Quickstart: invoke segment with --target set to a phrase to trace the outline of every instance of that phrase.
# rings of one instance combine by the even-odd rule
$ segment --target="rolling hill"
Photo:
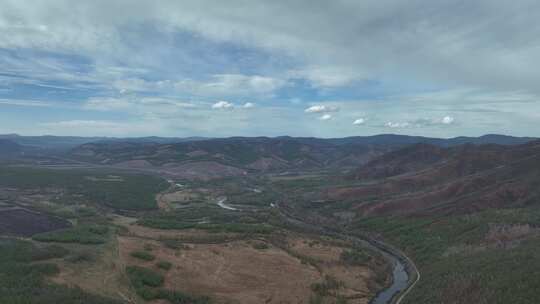
[[[10,140],[2,139],[0,139],[0,158],[11,157],[19,156],[22,152],[24,148],[20,145]]]
[[[516,207],[537,204],[540,200],[540,141],[536,141],[516,146],[488,145],[465,145],[449,148],[441,148],[429,145],[415,145],[400,149],[374,159],[349,174],[346,179],[361,181],[372,181],[368,185],[330,188],[326,190],[326,199],[354,201],[354,207],[362,216],[387,215],[459,214],[474,212],[494,207]]]
[[[124,165],[132,167],[163,168],[178,166],[186,163],[203,162],[207,164],[217,164],[249,171],[303,170],[352,168],[364,164],[381,155],[412,144],[421,144],[424,148],[434,145],[439,149],[443,147],[451,147],[465,142],[471,144],[488,142],[506,144],[521,143],[528,142],[531,138],[522,138],[490,135],[476,138],[466,138],[442,139],[396,135],[375,135],[377,136],[353,137],[333,139],[278,137],[273,138],[265,137],[238,137],[214,139],[204,139],[164,143],[156,141],[132,141],[124,140],[102,141],[83,144],[71,150],[70,155],[79,160],[94,163],[105,164]]]

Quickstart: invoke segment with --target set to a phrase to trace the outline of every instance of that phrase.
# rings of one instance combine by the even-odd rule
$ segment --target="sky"
[[[200,0],[95,0],[89,1],[51,0],[0,0],[0,133],[133,137],[140,136],[295,136],[340,137],[391,133],[440,137],[475,136],[491,133],[540,137],[540,1],[458,0],[349,0],[214,1]]]

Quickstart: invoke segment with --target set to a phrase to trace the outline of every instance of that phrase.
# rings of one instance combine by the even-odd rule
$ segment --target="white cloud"
[[[54,104],[50,102],[44,101],[32,100],[28,100],[8,99],[0,99],[0,105],[22,106],[25,107],[50,107],[54,106]]]
[[[61,128],[102,128],[111,129],[119,128],[124,126],[124,124],[118,122],[110,121],[86,120],[70,120],[68,121],[60,121],[56,122],[42,123],[42,125],[46,127]]]
[[[387,122],[385,125],[386,127],[391,128],[405,128],[410,126],[410,123],[406,122]]]
[[[243,106],[243,108],[251,108],[255,107],[255,104],[250,102],[246,102]]]
[[[441,121],[442,124],[447,124],[445,125],[452,124],[454,122],[454,118],[450,116],[445,116]]]
[[[392,121],[385,123],[384,127],[393,128],[406,128],[410,127],[421,128],[429,127],[446,126],[453,124],[455,120],[452,116],[446,116],[441,119],[435,119],[419,118],[414,120],[399,122],[392,122]]]
[[[287,84],[287,80],[283,80],[266,76],[254,75],[232,74],[214,74],[205,79],[198,79],[198,80],[187,78],[176,80],[167,79],[152,81],[136,77],[122,78],[110,81],[112,86],[123,95],[130,92],[171,92],[179,94],[189,94],[199,96],[214,97],[241,96],[252,97],[255,95],[264,95],[271,96],[278,90]]]
[[[365,119],[363,118],[360,118],[356,119],[353,123],[353,125],[363,125],[365,123]]]
[[[324,114],[318,118],[321,119],[319,120],[326,121],[332,119],[332,115],[330,114]]]
[[[231,103],[226,101],[219,101],[215,103],[212,106],[213,109],[231,109],[235,106]]]
[[[337,112],[339,111],[339,107],[333,106],[319,105],[315,105],[303,110],[307,113],[322,113],[333,112]]]
[[[110,97],[99,97],[95,98],[91,98],[84,104],[84,108],[90,110],[105,111],[126,110],[132,108],[132,103],[127,99],[118,98]]]
[[[257,75],[229,74],[215,74],[207,81],[187,79],[178,81],[173,84],[175,91],[180,92],[189,93],[201,96],[209,96],[213,97],[226,96],[242,96],[265,95],[271,95],[277,90],[286,85],[287,81],[274,78]]]
[[[120,111],[138,114],[142,114],[151,112],[156,113],[156,112],[169,113],[184,109],[192,109],[198,107],[195,103],[180,101],[174,99],[159,97],[134,97],[122,97],[118,98],[114,97],[97,97],[89,98],[83,105],[83,109],[99,111]]]
[[[158,34],[193,33],[208,40],[244,45],[276,54],[284,54],[305,63],[307,78],[321,86],[337,86],[350,84],[351,80],[358,79],[357,71],[371,79],[381,75],[392,75],[406,71],[409,79],[440,81],[446,83],[460,82],[481,86],[537,90],[538,66],[530,63],[539,61],[537,46],[540,38],[538,27],[532,26],[539,18],[539,1],[525,0],[515,3],[488,0],[468,1],[461,5],[454,5],[446,1],[419,0],[408,3],[393,1],[384,4],[376,0],[349,2],[332,2],[314,6],[310,0],[299,1],[293,5],[279,1],[264,5],[236,1],[220,4],[209,1],[160,1],[159,6],[152,2],[139,1],[135,3],[122,0],[96,1],[86,4],[64,0],[36,1],[30,5],[24,1],[3,1],[0,17],[0,48],[35,49],[83,54],[98,59],[143,62],[149,66],[159,62],[162,54],[176,53],[164,47],[173,39],[158,39],[152,30],[136,32],[145,23]],[[266,91],[276,85],[271,81],[255,78],[248,82],[253,89]],[[133,38],[146,43],[140,52],[133,52]],[[201,47],[202,51],[213,55],[214,49]],[[191,55],[194,61],[200,60],[200,51]],[[267,18],[269,13],[280,18]]]
[[[534,26],[540,18],[540,1],[522,0],[515,2],[485,0],[465,1],[459,6],[447,1],[393,1],[383,3],[377,0],[328,2],[314,6],[310,0],[298,0],[294,5],[281,1],[270,2],[262,6],[258,3],[235,1],[217,4],[209,0],[160,1],[158,6],[154,2],[120,0],[80,2],[66,0],[28,1],[5,0],[0,11],[0,85],[20,91],[14,84],[37,86],[44,89],[39,95],[55,104],[58,96],[50,95],[44,90],[82,90],[70,96],[103,96],[91,99],[82,106],[86,110],[113,111],[132,114],[137,117],[147,115],[179,117],[192,110],[190,103],[176,100],[199,100],[197,125],[216,125],[214,131],[223,132],[212,115],[211,103],[217,100],[249,100],[265,106],[262,112],[297,93],[308,101],[301,86],[311,85],[316,96],[333,102],[344,96],[372,96],[381,102],[349,101],[350,106],[339,104],[343,115],[349,115],[343,126],[328,123],[324,131],[304,127],[305,134],[339,135],[359,131],[349,123],[364,112],[371,119],[363,125],[381,133],[387,120],[391,126],[425,127],[421,132],[436,135],[477,135],[482,133],[509,132],[531,135],[539,119],[540,27]],[[305,124],[318,124],[318,120],[302,117],[285,127],[285,120],[266,129],[239,128],[234,131],[254,134],[268,130],[276,133],[297,132]],[[297,115],[301,100],[293,100],[279,112]],[[20,101],[2,101],[3,105],[42,106],[40,102]],[[336,111],[316,107],[305,110],[316,117]],[[354,88],[333,96],[328,88],[345,87]],[[420,94],[425,88],[451,88],[435,93]],[[142,96],[163,96],[163,101],[135,98],[138,93]],[[76,118],[88,118],[88,113],[69,112]],[[257,119],[264,121],[274,113],[266,112]],[[276,95],[284,87],[288,94]],[[414,120],[409,115],[428,118]],[[73,97],[69,103],[78,108]],[[247,114],[236,110],[239,117]],[[102,114],[103,119],[114,116]],[[284,97],[273,101],[274,96]],[[259,109],[250,112],[258,115]]]
[[[291,77],[297,77],[307,79],[314,88],[331,88],[347,86],[357,81],[364,79],[366,76],[359,72],[359,69],[355,69],[332,66],[323,67],[320,66],[316,67],[309,67],[305,69],[291,72]]]

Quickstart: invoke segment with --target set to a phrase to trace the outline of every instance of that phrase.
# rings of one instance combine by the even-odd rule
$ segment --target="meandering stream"
[[[323,227],[314,225],[292,216],[282,210],[277,203],[273,205],[279,210],[280,214],[291,223],[311,230],[316,231],[332,236],[337,236],[341,238],[349,240],[358,245],[372,249],[380,253],[393,265],[392,280],[391,285],[379,292],[369,303],[372,304],[400,304],[403,298],[419,279],[419,274],[414,264],[407,257],[391,247],[379,241],[363,239],[352,235],[346,234]],[[415,275],[414,280],[410,278],[410,271]]]
[[[357,245],[369,248],[378,252],[384,256],[393,266],[392,277],[392,281],[391,285],[379,292],[369,303],[372,304],[399,304],[403,298],[419,279],[419,274],[414,264],[403,254],[389,246],[379,241],[363,239],[352,235],[347,234],[309,223],[290,215],[279,207],[279,204],[275,203],[270,206],[276,208],[284,218],[292,224],[328,235],[335,236],[351,241]],[[227,197],[221,197],[216,201],[217,205],[224,209],[237,211],[241,210],[225,204]],[[413,272],[415,276],[413,281],[410,277],[410,272]]]
[[[217,200],[217,205],[224,209],[235,211],[238,211],[239,209],[233,207],[228,205],[225,203],[227,199],[228,198],[224,197]]]
[[[399,303],[400,299],[395,299],[396,295],[402,291],[406,290],[409,285],[409,275],[406,270],[405,266],[402,261],[390,254],[386,252],[379,250],[393,265],[393,271],[392,275],[393,277],[392,284],[388,287],[377,294],[375,298],[370,301],[370,304],[382,304]]]

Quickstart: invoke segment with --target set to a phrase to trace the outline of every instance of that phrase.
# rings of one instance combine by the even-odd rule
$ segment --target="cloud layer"
[[[81,2],[62,0],[32,1],[0,0],[0,132],[40,133],[45,125],[50,132],[65,133],[60,123],[72,122],[74,128],[104,130],[137,134],[150,129],[158,135],[276,135],[291,134],[334,137],[389,132],[440,136],[477,135],[485,133],[508,133],[537,136],[535,127],[540,117],[540,53],[538,49],[540,42],[540,2],[531,0],[430,1],[426,0],[396,1],[314,1],[310,0],[266,2],[229,1],[222,3],[207,0],[187,1],[161,0],[157,2],[120,0]]]

